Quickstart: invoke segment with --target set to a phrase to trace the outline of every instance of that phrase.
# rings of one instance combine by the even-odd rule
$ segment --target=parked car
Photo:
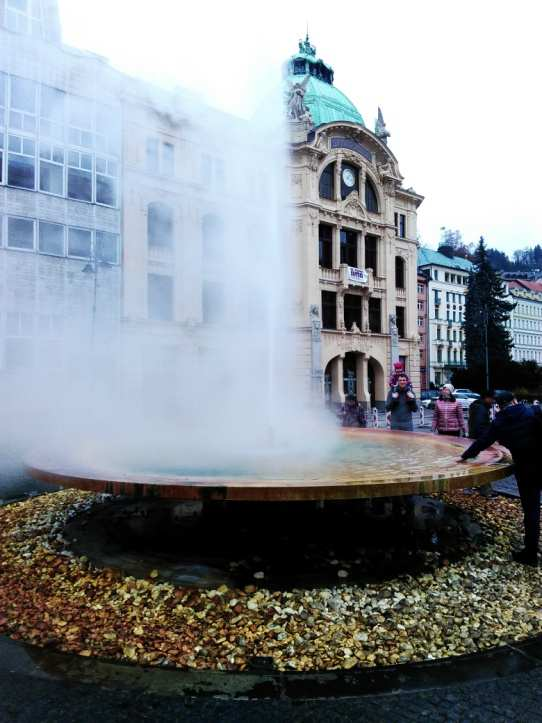
[[[439,395],[438,390],[430,390],[421,392],[420,404],[426,409],[433,409],[435,405],[435,402]]]
[[[463,394],[473,399],[480,399],[480,394],[476,393],[469,389],[464,389],[460,388],[455,390],[455,394]]]
[[[456,400],[460,403],[461,406],[464,411],[469,409],[470,405],[474,402],[476,398],[469,395],[463,392],[457,392],[456,390],[455,395]]]

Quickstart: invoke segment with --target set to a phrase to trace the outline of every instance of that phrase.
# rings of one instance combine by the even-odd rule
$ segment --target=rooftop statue
[[[304,98],[307,86],[310,76],[308,75],[304,77],[303,82],[289,83],[287,106],[287,115],[290,120],[299,121],[312,121],[310,112],[304,102]]]
[[[391,134],[387,129],[384,121],[382,112],[380,107],[378,107],[378,117],[375,123],[375,135],[387,145],[387,140]]]

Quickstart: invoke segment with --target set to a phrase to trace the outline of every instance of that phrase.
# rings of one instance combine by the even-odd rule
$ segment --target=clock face
[[[350,188],[354,187],[355,183],[355,175],[354,171],[350,168],[344,168],[342,172],[342,178],[345,185]]]

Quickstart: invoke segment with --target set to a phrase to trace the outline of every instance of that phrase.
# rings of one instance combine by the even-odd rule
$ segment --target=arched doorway
[[[373,357],[370,357],[368,361],[368,384],[371,407],[376,407],[381,410],[384,410],[387,394],[387,388],[384,370],[379,361]]]

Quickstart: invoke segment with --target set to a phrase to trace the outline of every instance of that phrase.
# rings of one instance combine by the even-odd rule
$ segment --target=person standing
[[[433,412],[432,427],[432,431],[441,435],[456,436],[461,436],[464,432],[466,435],[466,427],[462,408],[460,404],[454,397],[454,387],[450,384],[444,384],[440,391],[440,395],[435,404],[435,408]]]
[[[502,392],[495,397],[500,410],[486,432],[466,449],[458,461],[463,462],[477,455],[496,441],[508,448],[513,458],[517,483],[524,516],[524,549],[512,553],[513,560],[524,565],[536,566],[538,562],[538,550],[540,531],[540,497],[542,482],[540,474],[539,453],[542,440],[542,412],[539,407],[518,404],[513,394],[509,392]]]
[[[415,395],[410,387],[410,383],[407,375],[403,373],[398,375],[397,385],[390,390],[387,398],[386,409],[390,414],[390,430],[409,431],[413,431],[412,413],[417,411],[418,407],[416,401]]]
[[[474,440],[478,439],[489,429],[491,422],[490,412],[494,402],[494,392],[485,389],[481,394],[479,399],[475,400],[469,407],[469,416],[468,427],[469,437]]]

